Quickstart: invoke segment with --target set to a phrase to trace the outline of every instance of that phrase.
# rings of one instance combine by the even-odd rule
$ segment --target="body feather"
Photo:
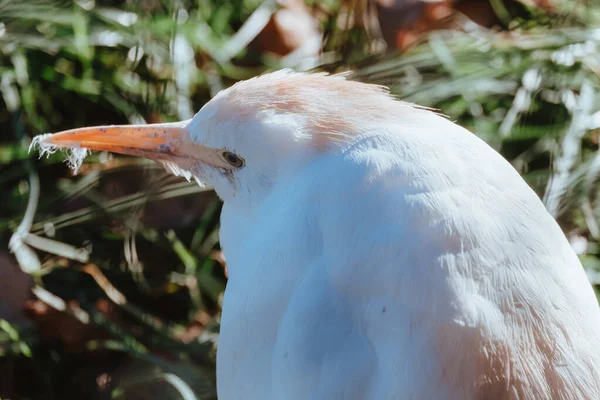
[[[421,117],[427,129],[401,129],[396,125],[384,125],[358,135],[348,146],[323,154],[276,188],[255,213],[244,214],[224,206],[222,240],[232,273],[225,299],[219,355],[219,379],[237,384],[220,388],[223,399],[512,399],[597,399],[600,392],[600,353],[597,349],[600,315],[597,302],[579,261],[554,219],[547,213],[538,197],[502,157],[466,130],[430,113],[413,116],[416,127]]]

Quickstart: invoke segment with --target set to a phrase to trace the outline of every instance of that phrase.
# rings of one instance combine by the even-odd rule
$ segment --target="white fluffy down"
[[[44,141],[53,134],[42,134],[34,137],[29,147],[28,153],[29,152],[37,147],[39,150],[40,158],[45,155],[48,156],[54,153],[58,150],[62,150],[65,151],[68,166],[72,169],[74,174],[76,175],[83,162],[84,158],[91,152],[87,149],[79,147],[63,148],[46,142]]]

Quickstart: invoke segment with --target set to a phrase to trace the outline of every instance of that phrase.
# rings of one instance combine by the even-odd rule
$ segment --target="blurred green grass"
[[[87,158],[78,176],[72,176],[60,153],[41,159],[26,151],[33,135],[86,125],[167,121],[188,118],[220,89],[281,65],[282,59],[242,45],[236,34],[260,7],[270,13],[277,9],[277,3],[257,0],[163,1],[35,1],[23,3],[0,0],[0,243],[0,273],[9,284],[30,298],[24,305],[28,318],[0,319],[0,398],[214,398],[214,362],[221,296],[226,280],[218,242],[219,201],[212,192],[171,176],[155,164],[134,158],[97,154]],[[600,284],[600,204],[598,197],[600,110],[600,6],[593,3],[564,2],[552,13],[526,7],[526,14],[508,17],[505,31],[472,30],[433,32],[427,42],[405,52],[380,52],[376,40],[359,24],[346,24],[347,11],[339,1],[306,2],[320,11],[319,26],[324,35],[319,69],[335,72],[351,69],[356,79],[387,85],[399,98],[436,108],[474,132],[500,151],[538,192],[578,250],[593,283]],[[23,252],[29,270],[25,276],[7,252],[10,237],[24,219],[29,199],[37,197],[35,217],[22,245],[39,249],[34,253]],[[1,292],[2,303],[12,304],[7,291]]]

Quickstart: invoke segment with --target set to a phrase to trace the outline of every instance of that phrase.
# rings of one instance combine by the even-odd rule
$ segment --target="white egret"
[[[216,383],[220,399],[419,399],[600,399],[600,309],[579,260],[555,221],[512,166],[475,135],[433,112],[393,99],[385,89],[335,76],[280,71],[233,85],[210,101],[192,119],[175,124],[81,128],[39,138],[42,147],[75,147],[143,156],[161,162],[172,171],[212,185],[223,201],[221,241],[228,262],[229,280],[224,299]]]

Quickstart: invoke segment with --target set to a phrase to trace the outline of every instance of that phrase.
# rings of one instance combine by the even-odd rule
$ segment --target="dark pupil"
[[[225,155],[226,159],[231,165],[235,166],[239,165],[240,161],[239,157],[232,153],[228,152],[226,152]]]

